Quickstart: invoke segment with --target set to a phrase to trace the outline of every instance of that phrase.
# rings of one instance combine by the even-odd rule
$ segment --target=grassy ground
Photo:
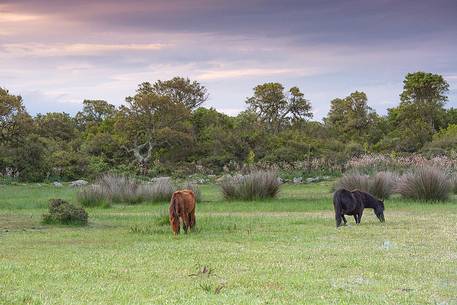
[[[75,202],[75,193],[73,189],[47,186],[0,186],[0,304],[457,304],[457,198],[445,204],[421,204],[396,198],[386,201],[386,224],[380,224],[371,211],[367,210],[359,227],[349,218],[350,225],[336,230],[328,183],[312,185],[284,185],[279,199],[261,202],[223,202],[215,186],[203,186],[204,201],[197,205],[197,230],[191,234],[173,237],[164,216],[168,204],[143,204],[132,206],[116,205],[110,208],[89,208],[90,225],[86,227],[45,226],[40,223],[41,216],[46,210],[48,198],[60,197]]]

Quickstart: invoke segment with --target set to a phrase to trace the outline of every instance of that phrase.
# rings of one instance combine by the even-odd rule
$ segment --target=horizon
[[[83,99],[102,99],[117,106],[121,105],[126,97],[134,94],[138,84],[180,76],[196,80],[207,88],[210,96],[204,107],[212,107],[231,116],[246,109],[245,99],[252,95],[254,87],[265,82],[280,82],[287,88],[298,86],[312,105],[313,120],[321,121],[327,114],[331,99],[345,97],[356,90],[367,93],[369,106],[383,116],[387,109],[398,105],[405,75],[410,72],[422,71],[441,74],[450,85],[448,107],[457,107],[457,39],[457,3],[446,0],[431,3],[427,1],[347,1],[343,2],[321,1],[211,1],[207,0],[166,2],[134,0],[127,4],[117,1],[74,1],[70,4],[52,0],[0,1],[0,86],[22,97],[29,113],[64,112],[73,114],[82,109]]]

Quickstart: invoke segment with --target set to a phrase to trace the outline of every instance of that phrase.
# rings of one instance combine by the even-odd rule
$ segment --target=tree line
[[[398,106],[388,109],[387,115],[378,115],[368,104],[368,97],[364,92],[356,91],[346,97],[333,99],[328,113],[323,122],[313,121],[312,105],[298,87],[287,89],[280,83],[265,83],[254,87],[252,96],[246,99],[247,109],[235,116],[229,116],[214,109],[201,107],[208,98],[208,90],[199,82],[180,77],[153,83],[145,82],[139,85],[134,95],[127,97],[124,105],[117,107],[104,100],[83,100],[83,109],[74,116],[65,113],[53,112],[32,116],[28,114],[21,96],[12,94],[6,89],[0,87],[0,169],[2,177],[26,181],[65,180],[84,177],[91,178],[110,170],[147,176],[166,175],[187,175],[194,172],[219,173],[225,167],[235,164],[286,164],[304,160],[324,159],[334,163],[341,163],[355,155],[374,152],[404,154],[420,152],[426,154],[446,154],[457,148],[457,108],[445,109],[449,85],[441,75],[423,72],[406,74]]]

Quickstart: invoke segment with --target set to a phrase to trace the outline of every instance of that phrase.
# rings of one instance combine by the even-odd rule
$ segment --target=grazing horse
[[[195,216],[196,198],[194,192],[191,190],[181,190],[173,193],[170,203],[169,210],[169,217],[172,230],[175,235],[179,234],[180,228],[180,217],[183,222],[183,227],[186,234],[188,229],[192,229],[195,225],[196,221]]]
[[[364,208],[370,208],[374,209],[374,213],[381,222],[385,221],[383,212],[384,210],[384,205],[383,201],[378,200],[371,195],[367,193],[358,190],[350,191],[345,189],[341,189],[334,192],[333,203],[335,212],[336,226],[339,227],[342,221],[346,224],[347,222],[344,215],[353,215],[357,225],[361,220]]]

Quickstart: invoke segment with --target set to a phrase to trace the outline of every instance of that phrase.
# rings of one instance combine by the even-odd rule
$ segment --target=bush
[[[273,198],[277,196],[280,184],[277,173],[272,171],[257,171],[243,176],[225,177],[220,184],[224,198],[232,200],[234,199],[247,200],[255,200],[267,198]]]
[[[51,199],[49,205],[49,213],[43,215],[42,223],[51,224],[59,224],[86,225],[88,220],[88,215],[86,211],[82,208],[77,207],[61,199]]]
[[[437,168],[427,167],[423,167],[413,170],[413,171],[402,176],[397,186],[396,191],[406,198],[428,201],[443,201],[448,198],[451,188],[451,184],[446,174]]]
[[[370,179],[368,175],[364,175],[357,173],[349,173],[344,175],[339,179],[335,185],[335,189],[345,189],[351,191],[355,190],[359,190],[365,192],[369,192],[370,188]]]
[[[391,172],[378,172],[374,177],[370,177],[369,184],[369,193],[375,197],[379,199],[388,199],[393,192],[395,186],[398,180],[398,176]]]

